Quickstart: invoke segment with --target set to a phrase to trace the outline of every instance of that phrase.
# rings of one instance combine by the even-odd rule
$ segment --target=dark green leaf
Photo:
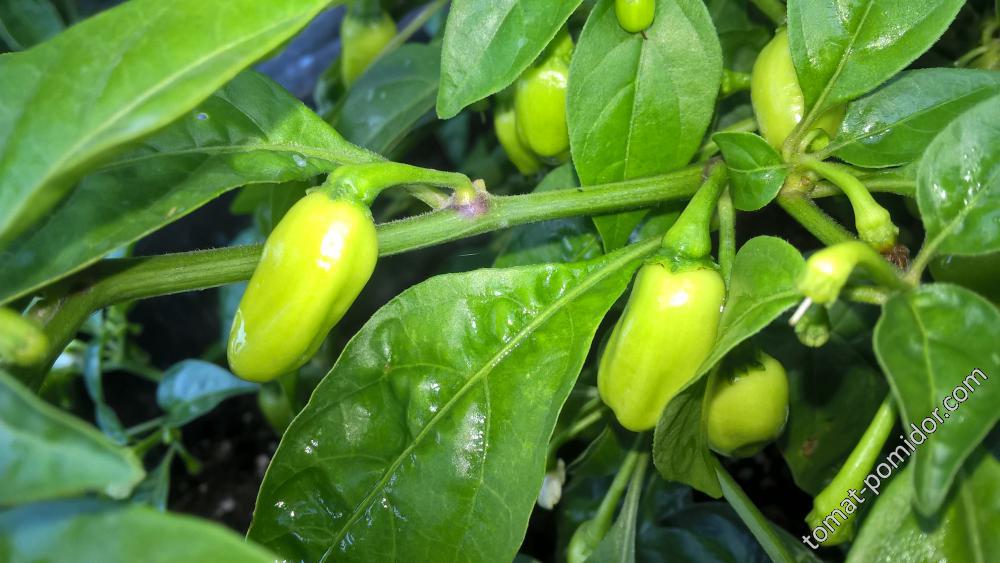
[[[654,434],[653,459],[660,474],[665,480],[683,483],[715,498],[722,497],[722,490],[715,469],[716,460],[709,448],[705,426],[703,403],[708,378],[700,378],[683,390],[668,403],[657,424]]]
[[[277,2],[250,0],[207,2],[201,0],[132,0],[94,16],[31,50],[0,57],[0,101],[0,246],[40,219],[66,195],[80,175],[131,143],[180,117],[254,61],[276,48],[331,2],[327,0],[288,0]]]
[[[175,455],[175,449],[171,447],[157,466],[149,472],[145,479],[137,485],[130,500],[134,502],[146,503],[161,512],[166,511],[170,487],[170,478],[172,461]]]
[[[180,426],[212,410],[225,399],[242,394],[252,393],[258,391],[258,385],[239,379],[228,371],[214,364],[199,360],[185,360],[173,366],[166,371],[157,388],[157,403],[166,413],[164,424],[170,426]]]
[[[886,303],[875,329],[874,343],[879,362],[887,375],[906,429],[912,422],[919,427],[927,416],[937,428],[913,454],[915,496],[918,510],[925,515],[933,514],[942,504],[950,486],[964,460],[983,439],[1000,417],[1000,384],[990,379],[1000,373],[1000,352],[997,348],[997,336],[1000,332],[1000,313],[993,304],[969,290],[946,284],[930,284],[895,296]],[[967,398],[961,403],[946,398],[956,394]],[[940,423],[935,422],[935,413],[942,417]]]
[[[440,69],[440,47],[435,45],[407,44],[377,61],[351,88],[336,117],[336,127],[349,141],[382,154],[392,151],[433,109],[437,93]]]
[[[442,118],[454,117],[466,106],[501,90],[512,83],[544,49],[579,5],[580,0],[455,0],[449,12],[441,59],[441,80],[437,103],[437,113]]]
[[[64,23],[58,11],[50,0],[0,0],[0,37],[12,50],[24,50],[44,41],[57,34],[64,29]]]
[[[907,0],[789,0],[788,5],[788,27],[791,52],[808,108],[817,105],[817,112],[852,100],[875,88],[904,68],[934,44],[957,14],[965,0],[925,0],[918,2]]]
[[[855,165],[869,167],[886,167],[906,164],[918,160],[934,137],[949,123],[962,113],[978,103],[1000,92],[1000,73],[981,70],[936,68],[909,71],[879,90],[850,104],[838,135],[823,153],[832,154]]]
[[[722,62],[721,49],[709,14],[701,0],[657,0],[654,24],[642,34],[627,33],[621,28],[614,11],[613,0],[601,0],[590,14],[572,60],[567,101],[568,121],[573,161],[583,186],[643,177],[670,171],[688,163],[699,147],[713,114],[721,80]],[[623,246],[642,217],[642,211],[595,219],[607,250]]]
[[[718,33],[724,59],[725,68],[735,71],[750,72],[758,53],[770,38],[771,34],[766,27],[752,21],[749,16],[747,0],[707,0],[706,3]]]
[[[0,371],[0,449],[4,453],[0,457],[0,506],[99,492],[118,498],[127,496],[144,475],[141,464],[131,451],[117,446],[100,433],[82,421],[42,401],[5,372]]]
[[[104,398],[102,356],[104,349],[103,342],[104,338],[102,334],[92,342],[88,344],[84,353],[83,378],[88,394],[93,402],[96,422],[101,431],[117,444],[123,445],[128,441],[125,431],[116,412],[109,406]],[[107,330],[107,316],[103,310],[94,315],[99,321],[102,332]]]
[[[981,254],[1000,250],[1000,94],[975,106],[950,123],[931,143],[921,161],[917,181],[917,200],[926,231],[926,246],[937,252],[960,255]]]
[[[307,179],[333,169],[342,163],[372,161],[376,156],[346,142],[338,133],[275,83],[260,74],[245,72],[216,94],[198,104],[184,119],[174,123],[119,159],[91,175],[39,225],[20,237],[0,254],[0,303],[12,300],[98,260],[103,255],[188,214],[225,191],[242,185]]]
[[[733,202],[736,209],[744,211],[755,211],[762,208],[772,201],[784,183],[788,170],[778,152],[759,136],[752,133],[736,132],[724,132],[713,135],[712,139],[718,144],[729,170]]]
[[[545,263],[560,263],[580,261],[596,257],[602,253],[598,236],[589,220],[577,217],[544,222],[521,226],[512,229],[509,242],[494,262],[494,267],[506,267]],[[563,189],[573,189],[579,185],[571,165],[566,164],[551,171],[538,185],[534,191],[539,192]]]
[[[492,561],[511,560],[520,545],[544,475],[547,445],[561,407],[577,377],[603,315],[625,289],[639,260],[657,247],[646,242],[592,262],[479,271],[435,277],[408,290],[377,312],[353,339],[283,437],[261,487],[249,536],[269,546],[287,558],[317,560],[325,555],[340,559],[374,561],[401,558],[414,562],[462,559]]]
[[[879,495],[873,508],[867,516],[847,558],[848,563],[911,561],[959,561],[978,562],[997,561],[1000,556],[1000,463],[991,455],[982,452],[969,460],[946,505],[932,518],[921,517],[913,508],[915,470],[908,466],[892,479]]]
[[[92,499],[33,504],[0,514],[0,540],[5,560],[13,562],[70,561],[113,563],[184,561],[209,561],[221,563],[270,563],[276,558],[259,547],[245,541],[235,533],[215,523],[191,517],[160,512],[139,504],[120,504]]]

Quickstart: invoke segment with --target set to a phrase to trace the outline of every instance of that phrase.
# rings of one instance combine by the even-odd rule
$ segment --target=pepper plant
[[[75,2],[71,0],[0,0],[0,319],[0,559],[7,561],[136,561],[150,558],[225,561],[988,561],[1000,559],[1000,448],[993,430],[1000,413],[1000,37],[996,3],[979,0],[749,0],[280,0]],[[172,484],[195,482],[210,461],[194,449],[195,437],[234,412],[281,440],[273,452],[260,444],[267,471],[245,483],[234,477],[202,486],[250,488],[256,501],[235,507],[244,524],[225,527],[177,503]],[[164,356],[141,333],[182,334],[206,316],[218,330],[197,348]],[[142,316],[151,298],[211,289],[212,310]],[[214,243],[164,249],[163,240],[194,230],[198,217],[210,217]]]

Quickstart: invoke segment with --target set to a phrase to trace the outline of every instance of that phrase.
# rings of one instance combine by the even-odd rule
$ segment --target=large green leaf
[[[915,496],[918,510],[925,515],[933,514],[941,505],[955,476],[965,459],[984,438],[1000,417],[1000,385],[989,379],[1000,373],[1000,351],[997,347],[997,337],[1000,333],[1000,311],[987,300],[964,288],[945,284],[931,284],[893,297],[885,306],[875,329],[874,343],[879,362],[887,375],[906,429],[911,422],[920,427],[927,416],[937,429],[925,430],[926,440],[913,454]],[[962,402],[946,398],[961,393]]]
[[[336,127],[348,140],[376,152],[384,154],[395,148],[415,126],[425,118],[433,108],[438,89],[440,66],[440,47],[436,45],[406,44],[378,61],[352,86],[343,104],[337,114]]]
[[[328,556],[344,561],[449,561],[456,560],[499,561],[512,559],[521,542],[544,475],[547,445],[561,407],[577,377],[603,315],[625,289],[640,258],[657,248],[654,240],[590,262],[480,271],[435,277],[408,290],[377,312],[353,339],[283,437],[262,484],[249,537],[268,546],[285,558],[315,560]]]
[[[92,499],[34,504],[0,513],[0,554],[5,562],[69,561],[115,563],[131,563],[135,562],[162,563],[181,561],[210,561],[222,563],[268,563],[275,560],[274,556],[257,546],[245,541],[233,532],[215,523],[187,516],[164,513],[140,504],[121,504]]]
[[[510,240],[494,262],[494,267],[506,267],[545,263],[559,263],[580,261],[594,258],[602,253],[599,237],[590,221],[585,218],[576,217],[555,220],[516,227],[510,231]],[[534,192],[576,188],[578,184],[572,166],[568,163],[550,171],[537,186]]]
[[[59,33],[65,27],[60,13],[50,0],[0,0],[0,39],[12,50],[23,50],[31,47]]]
[[[309,178],[331,170],[343,163],[371,161],[379,157],[348,143],[328,125],[269,78],[247,71],[209,98],[199,103],[189,114],[83,180],[78,188],[38,225],[12,242],[0,255],[0,303],[25,295],[45,284],[80,269],[112,251],[186,215],[227,190],[247,184],[284,182]]]
[[[453,117],[466,106],[501,90],[512,83],[539,55],[578,6],[582,0],[455,0],[449,12],[441,57],[441,79],[437,102],[437,113],[442,118]]]
[[[789,0],[788,5],[788,27],[791,53],[808,107],[817,106],[817,111],[850,101],[873,89],[900,71],[924,52],[942,35],[963,4],[965,0],[924,0],[917,2],[909,0]]]
[[[117,498],[126,497],[144,475],[141,463],[130,450],[118,447],[102,434],[82,421],[42,401],[5,372],[0,371],[0,452],[0,482],[0,506],[79,495],[90,492],[101,492]]]
[[[915,471],[913,467],[907,467],[894,477],[879,495],[873,508],[868,514],[847,558],[848,563],[882,563],[912,561],[939,561],[984,562],[1000,560],[1000,462],[989,453],[981,452],[970,459],[946,505],[932,518],[924,518],[913,509]]]
[[[983,254],[1000,250],[1000,94],[973,107],[947,126],[931,143],[921,161],[917,181],[917,200],[926,231],[926,245],[938,252],[959,255]]]
[[[712,21],[704,4],[699,0],[657,0],[654,24],[642,34],[627,33],[621,27],[615,14],[613,0],[601,0],[592,11],[585,26],[572,60],[567,102],[568,122],[573,160],[583,186],[649,176],[670,171],[688,163],[699,147],[712,117],[721,80],[722,62],[721,50]],[[595,219],[606,249],[612,250],[624,244],[642,216],[641,211]]]
[[[731,192],[735,208],[744,211],[755,211],[765,206],[773,200],[782,186],[789,171],[781,157],[763,138],[752,133],[738,132],[723,132],[714,134],[712,138],[720,148],[728,168],[731,184]]]
[[[208,3],[201,0],[131,0],[85,21],[31,50],[0,57],[0,166],[0,244],[7,242],[46,214],[68,192],[80,175],[127,144],[175,120],[256,60],[276,48],[331,2],[327,0],[235,0]]]
[[[870,167],[883,167],[901,165],[916,161],[939,132],[960,114],[980,102],[1000,92],[1000,73],[981,70],[935,68],[909,71],[879,90],[850,104],[838,134],[831,144],[824,149],[824,154],[832,154],[855,165]]]
[[[156,398],[158,406],[166,412],[165,425],[180,426],[212,410],[223,400],[237,395],[256,392],[260,386],[238,378],[228,371],[214,364],[199,360],[186,360],[168,368],[158,385]]]

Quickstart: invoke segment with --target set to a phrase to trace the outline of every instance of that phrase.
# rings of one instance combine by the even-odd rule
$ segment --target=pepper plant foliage
[[[0,457],[0,559],[136,561],[149,557],[229,561],[695,561],[707,560],[1000,561],[1000,447],[993,431],[1000,414],[1000,22],[993,2],[874,0],[500,0],[230,0],[225,2],[129,0],[101,10],[69,0],[0,0]],[[280,440],[237,532],[175,509],[170,484],[201,466],[183,435],[235,404],[252,410],[255,423],[270,425]],[[164,366],[137,345],[136,303],[151,297],[217,288],[220,337]],[[380,264],[370,279],[336,244],[375,246],[370,234],[321,232],[336,221],[294,206],[309,192],[309,201],[350,200],[354,223],[374,220]],[[179,232],[225,196],[230,204],[221,222],[245,228],[228,246],[156,252],[157,231]],[[722,311],[683,308],[710,300],[692,279],[721,279],[726,291]],[[348,60],[336,58],[340,18],[349,18]],[[724,421],[711,416],[719,390],[730,386]],[[177,313],[157,318],[179,333],[192,321]],[[717,321],[714,338],[676,349]],[[243,329],[274,311],[269,333]],[[636,272],[655,270],[652,280],[632,294]],[[635,392],[673,388],[663,404]],[[771,384],[735,385],[766,369]],[[757,55],[777,34],[783,42],[759,61]],[[251,278],[263,254],[269,274]],[[279,362],[258,358],[300,348]],[[240,303],[249,279],[253,304]]]

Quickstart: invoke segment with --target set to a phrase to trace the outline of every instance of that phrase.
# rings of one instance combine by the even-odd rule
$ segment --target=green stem
[[[401,29],[376,57],[375,61],[389,54],[404,44],[418,31],[423,27],[430,18],[447,4],[448,0],[435,0],[424,7],[406,26]]]
[[[614,513],[640,459],[648,454],[640,453],[640,448],[632,448],[627,454],[612,483],[600,504],[592,520],[593,532],[597,537],[604,537],[612,525]]]
[[[125,434],[131,437],[159,427],[165,418],[163,416],[159,416],[126,429]]]
[[[70,288],[63,297],[39,304],[30,314],[43,323],[50,344],[46,359],[31,368],[17,370],[17,375],[31,387],[37,388],[44,374],[90,314],[115,303],[214,287],[249,279],[260,257],[262,244],[155,256],[103,260],[59,283],[59,287]],[[617,183],[502,197],[484,195],[471,205],[461,206],[454,205],[430,213],[377,226],[380,256],[388,256],[444,243],[522,224],[583,215],[595,215],[655,206],[667,201],[684,200],[694,194],[701,180],[701,166],[694,166],[669,174]]]
[[[889,212],[876,202],[864,184],[845,167],[840,165],[811,158],[803,158],[800,162],[803,167],[816,173],[838,186],[848,198],[854,210],[856,227],[860,238],[881,250],[886,250],[895,245],[898,228],[893,224]]]
[[[674,224],[663,237],[662,248],[672,254],[693,260],[705,258],[711,254],[712,246],[710,231],[710,224],[719,198],[727,183],[727,170],[725,165],[715,164],[711,169],[705,182],[692,198]]]
[[[916,180],[899,174],[896,170],[888,170],[863,175],[858,178],[872,192],[889,193],[914,198],[916,190]],[[815,184],[809,192],[809,196],[813,198],[820,198],[843,194],[842,190],[832,182],[822,181]]]
[[[779,0],[750,0],[754,5],[777,25],[779,26],[783,24],[786,18],[786,10],[784,4]]]
[[[381,191],[396,186],[428,186],[448,189],[453,191],[455,201],[461,204],[469,204],[477,198],[477,190],[470,179],[463,174],[423,168],[395,162],[374,162],[370,163],[343,165],[334,170],[320,189],[329,191],[333,198],[343,195],[354,196],[369,206]]]
[[[749,90],[751,82],[751,75],[747,73],[732,71],[728,69],[724,69],[722,78],[721,93],[722,97],[726,97],[738,92]]]
[[[854,239],[853,235],[841,226],[814,203],[810,198],[803,194],[794,192],[780,193],[776,201],[782,208],[799,223],[824,244],[829,245]]]
[[[840,509],[843,499],[849,498],[852,490],[862,489],[863,480],[873,467],[878,456],[886,442],[895,423],[896,414],[891,395],[885,398],[865,432],[833,480],[815,497],[812,510],[806,517],[806,521],[815,528],[835,509]],[[847,520],[852,523],[837,529],[842,535],[832,534],[827,543],[831,545],[849,539],[854,520]]]
[[[772,561],[782,563],[791,563],[795,561],[788,549],[771,524],[717,459],[713,457],[715,461],[715,469],[724,495],[727,501],[752,533]]]
[[[857,268],[863,268],[876,283],[891,290],[906,289],[910,286],[901,276],[901,272],[868,245],[859,241],[848,241],[827,247],[813,254],[808,260],[798,283],[799,291],[817,303],[826,304],[836,300],[851,274]]]
[[[726,189],[719,198],[717,206],[717,211],[719,219],[719,263],[723,278],[729,288],[736,251],[735,230],[735,211],[730,194],[729,189]]]
[[[868,286],[859,286],[857,287],[848,287],[842,290],[841,294],[844,298],[854,302],[871,305],[879,306],[884,305],[888,300],[891,294],[883,288]]]
[[[596,404],[597,408],[581,417],[568,428],[554,436],[550,441],[548,451],[548,458],[550,462],[555,460],[556,453],[561,446],[574,439],[580,434],[601,420],[604,415],[604,410],[600,404]],[[584,411],[590,410],[585,407]]]

